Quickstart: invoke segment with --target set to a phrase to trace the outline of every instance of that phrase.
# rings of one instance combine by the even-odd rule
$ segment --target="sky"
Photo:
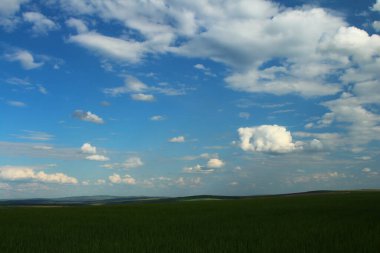
[[[247,0],[80,0],[0,0],[0,199],[97,195],[134,196],[179,196],[205,194],[232,195],[256,195],[319,190],[372,189],[380,186],[380,0],[285,1]]]

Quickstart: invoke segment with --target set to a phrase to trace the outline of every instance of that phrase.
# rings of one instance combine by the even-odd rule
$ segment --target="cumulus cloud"
[[[82,153],[89,154],[96,154],[96,147],[91,145],[90,143],[84,143],[81,147],[81,149]]]
[[[87,156],[86,158],[87,160],[98,161],[108,161],[109,159],[109,158],[103,155],[95,154],[93,155]]]
[[[373,5],[372,9],[373,11],[377,11],[380,12],[380,0],[377,0],[375,4]]]
[[[70,177],[62,173],[56,173],[48,174],[43,171],[36,171],[33,167],[13,166],[0,166],[0,179],[12,181],[21,180],[32,180],[49,183],[70,184],[77,184],[78,180],[74,177]]]
[[[88,28],[84,21],[83,21],[79,19],[74,18],[70,18],[65,22],[68,27],[73,28],[79,33],[84,33],[88,31]]]
[[[79,119],[83,121],[91,122],[97,124],[103,124],[104,122],[104,120],[100,117],[95,114],[91,113],[90,111],[86,112],[81,110],[77,110],[73,113],[73,117]]]
[[[109,176],[109,180],[111,183],[118,184],[127,184],[132,185],[136,184],[136,180],[131,176],[127,174],[123,176],[121,176],[118,174],[114,173],[113,175]]]
[[[153,95],[147,94],[139,93],[137,94],[133,94],[132,93],[131,98],[134,100],[138,101],[151,102],[155,100],[155,97]]]
[[[12,53],[6,54],[5,56],[8,61],[15,62],[19,62],[24,69],[29,70],[41,67],[44,63],[42,62],[36,62],[33,56],[29,51],[23,50],[16,50]]]
[[[37,12],[27,12],[23,13],[23,20],[32,24],[32,29],[33,33],[38,34],[42,34],[42,35],[46,34],[50,31],[58,29],[59,27],[56,23],[42,14]]]
[[[239,128],[238,131],[240,138],[240,147],[245,151],[259,152],[282,153],[287,153],[295,151],[300,148],[297,143],[293,143],[291,133],[287,131],[285,127],[276,125],[261,125],[263,126],[253,127]]]
[[[178,137],[174,137],[170,139],[169,138],[169,142],[176,143],[181,143],[185,142],[185,137],[183,136],[176,136]]]
[[[210,168],[220,168],[224,166],[226,164],[223,161],[217,158],[214,158],[210,159],[207,163],[207,167]]]
[[[2,27],[6,30],[10,31],[14,29],[15,27],[19,22],[18,18],[14,15],[20,10],[21,5],[28,2],[30,0],[9,0],[7,1],[0,1],[0,27]]]
[[[103,1],[80,1],[61,1],[61,5],[66,11],[79,16],[88,15],[95,16],[106,22],[115,21],[123,25],[128,29],[138,32],[139,40],[135,41],[127,35],[111,37],[93,31],[89,31],[79,22],[73,22],[79,34],[70,37],[69,41],[95,51],[106,57],[134,63],[138,62],[148,54],[171,53],[184,56],[205,58],[228,65],[232,72],[224,79],[229,87],[237,91],[267,93],[282,95],[290,93],[308,97],[331,95],[335,94],[343,89],[340,80],[354,82],[359,79],[373,80],[378,70],[379,35],[370,35],[360,28],[349,27],[343,16],[337,15],[329,10],[308,5],[287,8],[273,1],[259,0],[214,1],[208,0],[201,1],[175,0],[165,3],[161,2],[127,1],[108,1],[106,9]],[[193,66],[202,71],[207,72],[209,68],[199,63]],[[379,11],[379,1],[373,5],[372,10]]]

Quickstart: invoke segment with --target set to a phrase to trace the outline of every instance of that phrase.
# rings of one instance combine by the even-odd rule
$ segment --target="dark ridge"
[[[214,200],[228,200],[247,199],[265,197],[286,197],[308,195],[315,195],[335,193],[341,193],[341,194],[360,191],[379,191],[377,190],[366,190],[362,190],[342,191],[322,190],[280,194],[259,195],[239,196],[207,195],[201,195],[178,197],[141,196],[132,196],[128,197],[103,195],[91,196],[79,196],[56,198],[42,198],[20,199],[14,199],[0,200],[0,206],[61,206],[84,205],[107,205],[141,203],[175,202],[180,201],[191,201]]]

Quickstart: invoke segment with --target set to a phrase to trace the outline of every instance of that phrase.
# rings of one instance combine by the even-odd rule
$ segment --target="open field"
[[[171,252],[175,253],[188,252],[292,252],[318,252],[351,253],[380,252],[380,192],[337,192],[306,195],[259,197],[250,199],[197,201],[175,201],[159,203],[134,203],[122,205],[79,206],[62,206],[54,208],[40,207],[12,207],[0,206],[0,252],[28,252],[45,253],[76,252],[80,253],[95,252]]]

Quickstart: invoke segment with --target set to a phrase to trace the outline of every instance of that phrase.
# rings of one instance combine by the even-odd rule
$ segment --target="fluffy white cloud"
[[[370,36],[363,30],[353,27],[349,27],[341,15],[337,15],[326,9],[309,6],[300,6],[296,8],[287,8],[273,1],[257,0],[218,1],[212,0],[173,0],[168,2],[156,1],[120,1],[90,0],[82,2],[72,0],[61,1],[61,6],[72,14],[80,16],[87,15],[96,16],[106,22],[115,21],[140,34],[138,42],[126,36],[112,37],[89,31],[77,22],[71,26],[77,27],[79,34],[70,37],[69,41],[74,42],[108,57],[130,62],[139,62],[146,54],[171,53],[185,56],[206,58],[226,64],[232,71],[225,79],[229,87],[235,90],[249,92],[262,92],[280,95],[295,93],[305,97],[332,95],[342,90],[342,86],[338,80],[353,82],[359,79],[363,81],[378,80],[378,67],[379,36],[375,35]],[[116,87],[111,93],[125,92],[126,87]],[[207,72],[208,68],[201,64],[195,64],[195,68]],[[379,10],[379,1],[371,9]]]
[[[32,54],[29,52],[25,50],[17,50],[12,53],[6,54],[5,56],[7,60],[12,62],[15,61],[19,62],[24,69],[29,70],[41,67],[44,63],[42,62],[35,62],[35,60]]]
[[[3,1],[0,1],[0,27],[2,27],[7,30],[12,30],[19,22],[18,18],[14,15],[20,10],[20,6],[24,3],[26,3],[30,0],[7,0]]]
[[[139,93],[137,94],[133,94],[132,93],[131,98],[134,100],[138,101],[151,102],[155,100],[155,97],[153,95],[147,94]]]
[[[46,34],[50,31],[58,29],[59,27],[56,23],[42,14],[37,12],[25,12],[24,14],[23,12],[23,17],[24,21],[31,23],[32,23],[32,31],[36,34]]]
[[[127,174],[123,177],[115,173],[113,175],[109,176],[109,181],[112,183],[116,184],[120,184],[122,183],[132,185],[136,184],[136,180],[131,176]]]
[[[101,155],[95,154],[93,155],[87,156],[86,158],[87,160],[98,161],[108,161],[109,159],[108,157]]]
[[[14,166],[0,166],[0,178],[4,180],[8,180],[12,181],[17,180],[34,180],[42,182],[50,183],[69,184],[77,184],[78,180],[74,177],[70,177],[62,173],[58,173],[48,174],[43,171],[35,171],[35,169],[30,167]]]
[[[347,144],[356,145],[360,145],[365,144],[373,140],[380,140],[380,116],[368,110],[363,104],[360,98],[355,97],[351,94],[347,93],[343,93],[341,97],[335,100],[324,102],[323,105],[327,107],[331,112],[329,112],[332,118],[331,123],[336,122],[342,122],[348,124],[345,126],[349,135],[347,139],[346,137]]]
[[[224,166],[226,164],[223,161],[217,158],[214,158],[210,159],[207,163],[207,167],[210,168],[220,168]]]
[[[81,149],[82,153],[91,154],[96,154],[96,147],[91,145],[90,143],[84,143],[81,147]]]
[[[88,31],[88,28],[86,24],[82,20],[74,18],[70,18],[65,22],[67,26],[73,28],[79,33],[84,33]]]
[[[28,2],[28,0],[6,0],[0,2],[0,16],[9,16],[14,14],[19,11],[21,4]]]
[[[373,11],[377,11],[380,12],[380,0],[377,0],[375,4],[373,5],[372,9]]]
[[[176,136],[178,137],[174,137],[170,139],[169,138],[169,142],[176,143],[181,143],[185,142],[185,137],[183,136]]]
[[[301,148],[297,143],[293,143],[291,133],[287,131],[285,127],[276,125],[261,125],[263,126],[253,127],[239,128],[238,131],[241,140],[240,147],[245,151],[261,152],[282,153],[288,153],[296,150]]]
[[[100,117],[95,114],[91,113],[90,111],[86,112],[81,110],[77,110],[73,113],[73,117],[79,119],[83,121],[86,121],[98,124],[103,124],[104,122],[104,120]]]

